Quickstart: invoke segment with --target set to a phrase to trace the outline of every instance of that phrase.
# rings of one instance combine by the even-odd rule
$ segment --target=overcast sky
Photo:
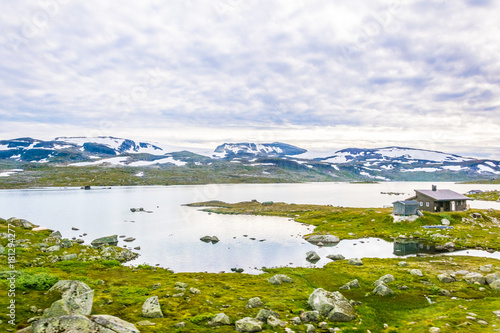
[[[263,0],[78,1],[74,0],[10,1],[0,0],[0,139],[30,136],[47,140],[59,136],[113,136],[156,141],[174,145],[214,147],[223,142],[286,142],[310,149],[370,148],[396,145],[436,150],[477,157],[500,158],[500,61],[500,1],[480,0],[395,1]]]

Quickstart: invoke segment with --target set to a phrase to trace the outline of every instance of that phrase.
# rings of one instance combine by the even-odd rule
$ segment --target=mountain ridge
[[[299,180],[318,179],[368,181],[414,180],[465,180],[488,179],[500,175],[500,162],[495,160],[473,158],[431,150],[394,146],[378,148],[345,148],[322,157],[310,158],[301,157],[309,151],[283,142],[263,143],[242,142],[238,143],[225,143],[218,146],[211,152],[197,153],[187,148],[168,146],[163,144],[105,136],[99,137],[58,137],[53,140],[40,140],[27,137],[8,140],[0,140],[0,160],[18,169],[22,163],[61,167],[92,167],[183,168],[192,172],[219,172],[220,167],[228,173],[244,174],[249,173],[246,177],[258,178],[258,176],[270,177],[284,173],[300,175]],[[17,175],[19,172],[10,173],[6,170],[7,175]]]

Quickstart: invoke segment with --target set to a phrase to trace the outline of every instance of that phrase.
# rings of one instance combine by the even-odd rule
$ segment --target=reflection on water
[[[432,254],[436,252],[435,245],[429,242],[420,240],[396,240],[393,244],[394,254],[400,256],[404,256],[422,253]]]

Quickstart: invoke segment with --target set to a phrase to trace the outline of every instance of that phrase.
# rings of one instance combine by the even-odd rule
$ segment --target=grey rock
[[[306,324],[305,327],[306,325],[306,333],[315,333],[316,331],[315,327],[314,326],[310,324]]]
[[[481,274],[480,273],[472,272],[473,273],[469,273],[463,277],[465,279],[467,283],[472,284],[478,283],[483,285],[487,282],[486,281],[485,277]]]
[[[310,262],[316,262],[320,260],[320,258],[318,254],[314,251],[308,251],[306,254],[306,260]]]
[[[202,241],[208,243],[212,241],[212,237],[210,236],[204,236],[199,239]]]
[[[488,284],[490,284],[497,280],[500,280],[500,273],[491,273],[493,274],[489,274],[485,277],[487,285]]]
[[[354,259],[350,259],[348,262],[349,265],[358,266],[359,266],[363,265],[362,260],[358,258],[352,258]]]
[[[201,291],[198,289],[192,287],[188,290],[193,294],[201,294]]]
[[[144,321],[140,321],[136,323],[136,325],[141,326],[155,326],[156,324],[156,323],[146,320],[142,320]]]
[[[174,327],[177,328],[185,328],[185,322],[181,322],[174,324]]]
[[[343,260],[346,258],[343,255],[339,254],[335,254],[333,255],[327,255],[326,258],[327,258],[334,261]]]
[[[121,262],[124,262],[129,261],[134,259],[139,255],[127,249],[114,246],[108,246],[101,250],[100,254],[102,258],[102,259],[111,260],[117,260]]]
[[[395,280],[394,276],[390,274],[387,274],[383,276],[378,279],[378,281],[382,281],[383,283],[387,283],[395,281]]]
[[[263,303],[259,297],[254,297],[248,300],[246,307],[249,308],[255,308],[262,307],[263,305]]]
[[[258,332],[262,331],[262,322],[254,318],[248,317],[246,317],[235,322],[235,327],[238,332]]]
[[[308,304],[315,310],[319,311],[320,315],[324,316],[328,316],[328,319],[332,321],[349,321],[353,320],[356,316],[355,310],[347,299],[339,292],[329,292],[321,288],[318,288],[311,294],[308,300]]]
[[[58,238],[62,238],[62,236],[60,232],[61,231],[56,231],[52,232],[49,236],[49,237]]]
[[[73,332],[77,333],[92,332],[101,332],[98,325],[86,317],[82,315],[65,315],[61,316],[42,319],[32,324],[33,333],[46,333]]]
[[[112,333],[110,332],[125,333],[139,333],[139,330],[133,324],[116,317],[108,315],[94,315],[90,317],[90,321],[91,320],[98,325],[100,329],[99,332],[107,332]]]
[[[320,318],[320,316],[319,311],[315,310],[313,311],[307,311],[301,312],[300,317],[299,319],[303,322],[305,323],[314,322],[319,322]]]
[[[356,279],[354,280],[353,280],[344,285],[339,288],[341,290],[350,290],[352,288],[360,288],[360,285],[358,280]]]
[[[302,322],[300,318],[301,317],[292,317],[294,318],[290,319],[290,322],[294,325],[300,325]]]
[[[122,240],[126,242],[131,242],[137,239],[133,237],[128,237]]]
[[[373,291],[373,293],[382,296],[389,296],[394,294],[394,290],[393,292],[388,286],[383,283],[380,283]]]
[[[175,284],[175,288],[176,287],[184,289],[188,287],[188,284],[180,282],[176,282]]]
[[[256,317],[256,319],[262,321],[262,322],[266,322],[269,317],[272,316],[276,318],[280,318],[280,315],[277,313],[269,309],[261,309],[258,313]]]
[[[70,254],[61,256],[61,261],[63,261],[75,259],[77,258],[77,254],[73,253],[74,254]]]
[[[437,277],[440,282],[447,283],[455,282],[456,281],[455,277],[451,276],[450,274],[444,273],[443,274],[439,274]]]
[[[155,296],[148,298],[144,303],[142,307],[142,316],[146,317],[147,318],[163,318],[163,314],[161,310],[158,298],[158,296]]]
[[[62,298],[52,304],[52,306],[43,314],[43,318],[57,317],[65,315],[88,315],[91,313],[94,291],[83,282],[76,280],[60,280],[48,291],[61,293]]]
[[[398,264],[398,266],[403,267],[407,267],[408,265],[409,264],[405,261],[400,261]]]
[[[340,240],[337,236],[331,235],[313,235],[308,238],[307,237],[307,241],[313,244],[322,243],[324,244],[322,245],[330,245],[341,242],[340,241]]]
[[[277,274],[269,279],[268,282],[274,285],[281,285],[282,282],[287,283],[292,283],[293,281],[291,278],[285,275],[281,274]]]
[[[500,290],[500,280],[494,280],[493,282],[489,284],[490,287],[495,290]]]
[[[230,325],[231,323],[229,318],[226,314],[222,313],[219,313],[210,321],[208,323],[209,326],[215,326]]]
[[[60,250],[62,248],[58,245],[53,245],[55,246],[52,246],[46,249],[45,252],[56,252]]]
[[[107,245],[116,246],[118,243],[118,235],[110,235],[112,236],[108,236],[95,239],[91,242],[91,245],[94,247],[99,247]]]
[[[409,271],[411,275],[422,277],[423,275],[422,271],[418,269],[413,269]]]
[[[280,327],[284,327],[286,326],[286,322],[282,321],[279,319],[273,316],[269,316],[267,319],[267,324],[274,328],[279,326]]]

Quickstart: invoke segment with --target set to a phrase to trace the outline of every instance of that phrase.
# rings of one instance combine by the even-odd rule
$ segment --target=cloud
[[[26,0],[13,2],[0,16],[0,105],[0,120],[4,124],[1,135],[35,136],[37,126],[58,129],[53,135],[74,135],[70,131],[98,132],[102,135],[124,133],[189,142],[194,134],[178,128],[206,128],[197,141],[214,142],[216,137],[244,141],[258,133],[274,130],[284,138],[302,137],[299,132],[316,131],[326,135],[314,137],[323,145],[339,146],[381,145],[404,138],[409,146],[422,146],[421,139],[440,142],[434,133],[443,132],[449,137],[444,144],[452,150],[476,152],[486,143],[479,131],[496,143],[500,139],[499,88],[500,66],[497,59],[500,47],[496,32],[499,5],[492,1],[364,1],[351,4],[319,1],[279,1],[251,2],[239,0],[185,1],[124,1],[119,4],[95,1],[48,0],[35,4]],[[382,129],[371,139],[354,140],[352,133],[365,138],[367,129]],[[462,139],[452,136],[451,131],[469,136]],[[175,132],[178,137],[165,137],[164,132]]]

